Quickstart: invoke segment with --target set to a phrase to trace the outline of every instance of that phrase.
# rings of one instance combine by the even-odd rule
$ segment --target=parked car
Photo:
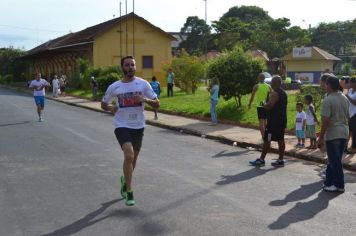
[[[264,74],[265,78],[264,82],[268,84],[271,84],[272,77],[270,73],[266,72],[261,73]]]

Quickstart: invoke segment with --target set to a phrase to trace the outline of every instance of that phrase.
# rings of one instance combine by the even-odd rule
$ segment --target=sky
[[[120,0],[0,0],[0,48],[11,46],[28,50],[40,44],[70,32],[75,32],[111,19],[120,15]],[[351,20],[356,19],[356,0],[234,0],[207,0],[207,20],[208,24],[218,19],[232,7],[244,5],[252,5],[261,7],[273,18],[285,17],[290,19],[292,25],[296,25],[302,28],[314,27],[323,22],[331,22]],[[135,13],[167,32],[178,32],[184,24],[188,16],[197,16],[201,19],[205,19],[205,0],[135,0]],[[127,0],[127,12],[133,12],[133,0]],[[126,13],[125,4],[126,0],[122,0],[122,14]]]

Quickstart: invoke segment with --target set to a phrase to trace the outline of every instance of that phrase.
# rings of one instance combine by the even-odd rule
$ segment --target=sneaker
[[[125,194],[127,194],[126,199],[126,204],[127,206],[131,206],[135,205],[135,199],[134,201],[133,191],[130,191]]]
[[[265,166],[265,161],[259,158],[253,161],[249,161],[250,165],[255,166]]]
[[[297,144],[293,147],[298,148],[304,147],[304,145],[302,146],[303,145],[299,143]]]
[[[121,176],[120,179],[121,185],[120,192],[122,197],[124,198],[128,197],[126,196],[127,194],[126,189],[126,185],[124,176]]]
[[[43,119],[41,115],[39,118],[39,122],[43,122]]]
[[[324,191],[331,192],[343,192],[341,193],[345,192],[345,189],[341,188],[337,188],[336,186],[332,185],[330,186],[324,186],[323,189]]]
[[[276,160],[276,161],[271,163],[272,166],[277,167],[284,167],[284,163],[285,165],[284,160]]]

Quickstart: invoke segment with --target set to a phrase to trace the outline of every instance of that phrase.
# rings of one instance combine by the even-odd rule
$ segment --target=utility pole
[[[207,0],[203,0],[205,3],[205,22],[207,25]]]
[[[122,7],[122,3],[120,0],[120,30],[119,28],[120,32],[120,61],[122,57],[122,9],[121,11]]]
[[[133,56],[135,56],[135,0],[133,0],[133,20],[132,18],[133,24],[133,34],[132,32],[133,40]]]

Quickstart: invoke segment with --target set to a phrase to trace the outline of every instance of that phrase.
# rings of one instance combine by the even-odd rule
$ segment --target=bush
[[[225,100],[229,100],[230,98],[234,98],[237,106],[238,107],[242,106],[241,101],[242,96],[250,93],[254,85],[258,82],[257,79],[259,73],[263,71],[265,64],[262,60],[254,58],[249,54],[245,53],[241,48],[236,48],[232,51],[224,54],[214,60],[209,64],[208,73],[208,77],[211,78],[217,77],[220,81],[220,94],[223,96]]]
[[[300,87],[300,91],[297,95],[297,101],[303,102],[304,104],[304,97],[307,95],[311,95],[313,98],[313,103],[315,107],[316,111],[317,110],[319,109],[321,105],[321,101],[322,101],[324,97],[324,93],[319,85],[304,85]]]
[[[9,84],[14,81],[14,76],[12,74],[8,74],[4,76],[1,76],[0,74],[0,84]]]
[[[175,57],[170,64],[164,66],[164,70],[172,69],[175,75],[175,85],[183,91],[187,93],[193,93],[193,95],[198,87],[199,81],[205,77],[205,68],[204,64],[200,61],[198,57],[193,56],[189,56],[187,52],[183,51],[179,57]]]

